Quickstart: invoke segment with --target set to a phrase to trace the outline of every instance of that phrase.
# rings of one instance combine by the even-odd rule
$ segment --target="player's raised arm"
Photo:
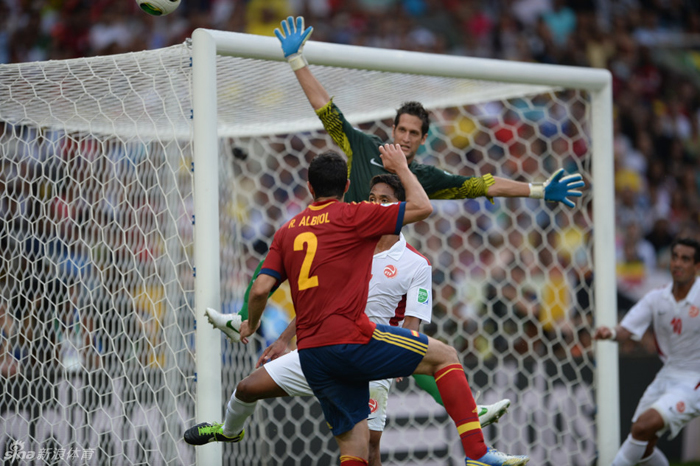
[[[304,21],[303,17],[292,18],[291,16],[281,22],[282,30],[276,28],[274,32],[280,41],[284,55],[292,68],[302,88],[313,108],[317,110],[323,107],[330,101],[330,97],[325,89],[312,73],[308,67],[308,63],[303,55],[303,48],[305,43],[309,38],[313,31],[313,27],[304,28]]]
[[[504,178],[494,177],[494,183],[486,189],[488,197],[527,197],[539,199],[545,199],[546,201],[561,202],[572,208],[576,205],[568,198],[577,197],[581,197],[582,193],[576,189],[586,186],[581,175],[577,173],[564,176],[564,169],[558,169],[545,183],[528,183],[510,180]]]
[[[405,190],[406,198],[406,204],[403,225],[413,223],[427,218],[432,212],[432,206],[428,197],[415,175],[409,170],[406,158],[401,148],[398,144],[387,144],[379,147],[382,161],[385,169],[398,175]]]

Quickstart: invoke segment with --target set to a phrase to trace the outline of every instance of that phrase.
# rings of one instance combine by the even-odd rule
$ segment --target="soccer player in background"
[[[451,174],[437,167],[422,164],[415,160],[416,153],[426,140],[430,123],[429,114],[419,102],[407,102],[397,111],[392,132],[393,143],[400,145],[411,171],[417,178],[430,199],[461,199],[482,197],[527,197],[559,202],[573,208],[574,204],[571,199],[583,195],[577,189],[583,187],[584,183],[580,174],[565,175],[562,168],[543,183],[526,183],[493,176],[489,174],[479,177],[469,177]],[[304,44],[313,31],[312,27],[304,29],[303,17],[289,18],[281,24],[284,34],[277,28],[275,32],[280,41],[283,52],[304,92],[327,132],[347,156],[349,171],[350,187],[345,197],[345,202],[360,202],[368,198],[370,181],[373,176],[388,173],[380,160],[378,147],[384,143],[377,137],[353,128],[332,100],[325,89],[311,72],[302,53]],[[429,376],[415,375],[416,383],[439,403],[443,404],[435,383]],[[250,287],[260,271],[261,261],[244,295],[242,308],[239,312],[240,318],[236,323],[246,319],[248,314],[247,305]]]
[[[412,330],[419,331],[421,321],[430,322],[432,313],[432,273],[429,261],[408,244],[402,235],[383,235],[375,247],[367,302],[365,312],[372,322],[406,328]],[[213,441],[238,442],[243,438],[244,422],[254,411],[258,400],[286,396],[314,396],[302,372],[297,351],[289,352],[288,347],[295,333],[294,319],[277,341],[267,348],[258,361],[256,370],[240,382],[233,393],[227,406],[224,424],[201,423],[187,430],[184,436],[189,444],[200,445]],[[369,454],[369,466],[381,466],[380,443],[385,424],[388,393],[393,379],[370,381],[370,402],[371,412],[367,422],[370,431]],[[405,202],[405,193],[398,177],[392,174],[381,174],[371,179],[369,201],[382,204]],[[498,420],[508,408],[510,401],[506,399],[489,406],[478,406],[479,422],[483,428]],[[211,323],[223,332],[234,342],[240,341],[238,333],[226,326],[231,316],[208,309],[207,314]]]
[[[466,456],[466,465],[524,465],[529,459],[504,454],[486,446],[478,420],[477,409],[456,350],[417,331],[371,323],[364,311],[367,299],[373,254],[377,241],[385,234],[398,235],[403,225],[425,219],[433,211],[429,199],[414,174],[409,170],[405,155],[398,145],[386,145],[379,148],[384,167],[398,175],[406,193],[406,202],[387,205],[341,202],[350,185],[347,163],[337,153],[329,152],[315,157],[308,168],[308,186],[314,200],[310,206],[281,227],[276,233],[262,268],[250,291],[248,320],[241,323],[240,334],[242,341],[257,330],[271,290],[279,283],[289,279],[293,305],[296,311],[296,331],[300,362],[308,383],[320,403],[327,422],[339,446],[342,466],[366,466],[368,455],[369,431],[367,422],[370,380],[403,377],[415,372],[435,376],[447,413],[457,427]]]
[[[653,328],[659,354],[664,364],[642,397],[632,418],[631,432],[620,448],[613,461],[612,466],[629,466],[640,464],[647,466],[668,466],[668,459],[656,446],[659,437],[669,431],[669,438],[674,438],[688,422],[700,415],[700,303],[700,280],[697,276],[700,271],[700,243],[695,240],[682,238],[674,241],[671,247],[670,269],[672,276],[672,283],[663,288],[651,291],[629,310],[618,326],[612,329],[604,326],[596,328],[594,339],[621,342],[631,339],[639,341],[649,326]]]

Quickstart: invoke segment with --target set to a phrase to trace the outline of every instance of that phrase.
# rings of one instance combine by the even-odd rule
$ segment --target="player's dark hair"
[[[420,102],[412,101],[403,103],[397,111],[394,121],[394,126],[398,126],[401,114],[408,114],[417,117],[421,120],[421,136],[425,135],[428,132],[430,123],[430,117],[428,112]]]
[[[700,262],[700,243],[696,240],[689,238],[677,238],[670,244],[670,249],[672,252],[676,245],[682,245],[694,248],[695,253],[694,256],[694,263]]]
[[[393,191],[395,197],[401,202],[406,201],[405,190],[398,176],[394,174],[381,174],[373,177],[370,182],[370,191],[376,184],[383,183],[389,186]]]
[[[348,167],[345,159],[337,153],[332,151],[327,151],[314,157],[311,162],[308,171],[308,180],[314,191],[316,198],[325,197],[334,197],[342,199],[343,197],[348,177]]]

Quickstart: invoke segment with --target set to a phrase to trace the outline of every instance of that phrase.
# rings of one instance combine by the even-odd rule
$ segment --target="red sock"
[[[341,462],[341,466],[368,466],[368,461],[358,457],[347,455],[345,455],[340,457]]]
[[[436,372],[434,376],[447,413],[455,423],[461,439],[466,456],[472,459],[480,459],[487,451],[478,417],[478,411],[463,369],[460,364],[452,364]]]

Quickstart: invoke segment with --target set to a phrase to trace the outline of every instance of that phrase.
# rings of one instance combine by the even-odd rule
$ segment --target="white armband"
[[[529,196],[530,198],[539,199],[543,199],[544,197],[544,185],[541,183],[529,183],[530,192]]]
[[[617,333],[616,329],[614,328],[615,327],[611,328],[611,338],[609,338],[613,341],[616,341]]]
[[[308,62],[305,57],[301,53],[297,53],[289,56],[287,60],[291,67],[293,71],[298,70],[306,66],[308,66]]]

